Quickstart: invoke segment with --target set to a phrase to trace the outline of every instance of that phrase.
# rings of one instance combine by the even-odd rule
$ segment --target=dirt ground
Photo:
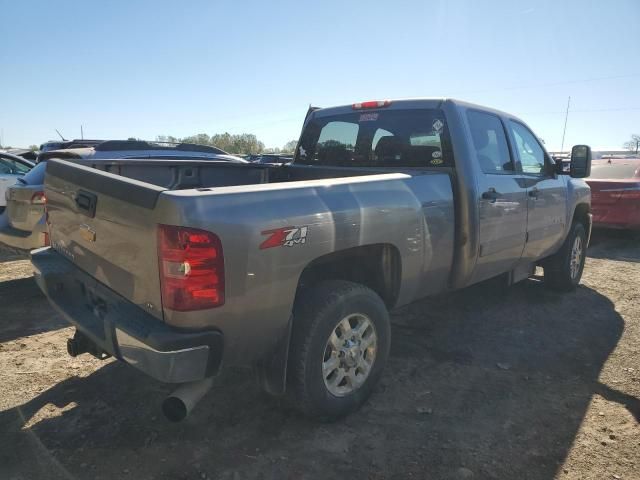
[[[0,258],[0,479],[245,479],[351,478],[362,479],[640,479],[640,240],[627,235],[601,232],[594,237],[582,284],[575,293],[562,295],[549,292],[536,277],[506,290],[495,280],[459,292],[417,303],[394,313],[392,353],[380,386],[362,410],[335,424],[318,424],[300,417],[281,402],[262,393],[246,372],[227,372],[186,422],[172,425],[162,417],[159,406],[171,387],[152,380],[123,363],[67,356],[65,344],[72,331],[52,310],[34,283],[28,261],[11,255]]]

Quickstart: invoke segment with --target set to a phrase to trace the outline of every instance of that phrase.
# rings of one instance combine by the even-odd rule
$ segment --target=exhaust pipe
[[[212,387],[214,378],[210,377],[202,380],[188,383],[182,385],[164,400],[162,406],[162,410],[166,418],[173,422],[178,422],[184,420],[190,413],[197,404]]]

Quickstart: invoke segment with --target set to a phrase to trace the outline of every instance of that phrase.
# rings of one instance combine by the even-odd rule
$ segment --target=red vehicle
[[[585,179],[591,188],[592,196],[593,225],[601,227],[640,230],[640,158],[628,158],[626,159],[613,159],[606,161],[593,161],[590,178]]]

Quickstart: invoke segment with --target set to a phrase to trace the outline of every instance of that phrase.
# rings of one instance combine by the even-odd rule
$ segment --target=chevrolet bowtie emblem
[[[96,240],[96,233],[90,226],[86,224],[79,225],[80,233],[83,239],[89,242],[95,242]]]

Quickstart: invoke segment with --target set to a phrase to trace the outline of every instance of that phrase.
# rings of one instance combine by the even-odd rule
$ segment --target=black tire
[[[571,230],[561,248],[557,253],[545,260],[543,265],[544,271],[544,281],[547,286],[555,291],[568,292],[575,290],[580,281],[584,267],[586,257],[587,239],[586,231],[584,225],[575,221],[572,225]],[[572,252],[577,238],[579,238],[582,246],[582,251],[578,269],[576,274],[572,276]]]
[[[334,420],[358,409],[368,398],[379,379],[388,358],[390,342],[390,323],[388,311],[382,299],[372,290],[360,284],[337,280],[323,282],[302,293],[296,301],[288,367],[288,392],[295,408],[304,414],[325,421]],[[328,339],[341,320],[353,314],[364,314],[375,328],[377,343],[375,358],[367,376],[363,383],[354,391],[343,396],[336,396],[330,392],[323,377],[322,366]]]

